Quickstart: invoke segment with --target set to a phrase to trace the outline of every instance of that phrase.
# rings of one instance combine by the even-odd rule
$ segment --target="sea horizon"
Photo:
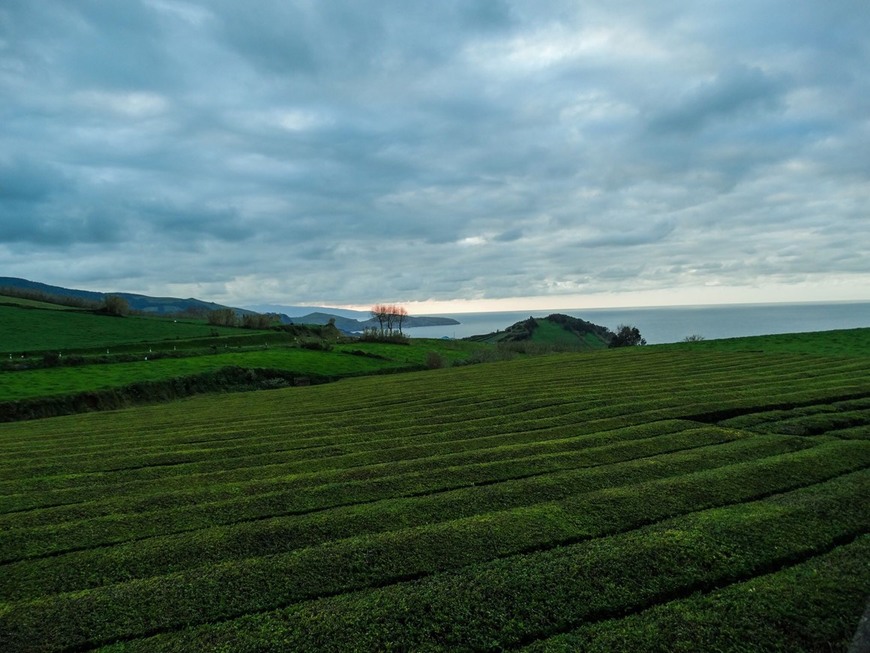
[[[783,302],[650,306],[611,308],[589,308],[467,312],[463,313],[432,313],[425,316],[452,318],[459,321],[458,325],[407,328],[405,333],[413,338],[454,338],[459,339],[506,329],[516,322],[532,317],[540,318],[555,313],[570,315],[615,330],[621,323],[636,326],[649,344],[662,344],[681,341],[689,336],[699,336],[708,339],[715,339],[784,333],[870,327],[870,300],[860,301],[833,300],[820,302]]]

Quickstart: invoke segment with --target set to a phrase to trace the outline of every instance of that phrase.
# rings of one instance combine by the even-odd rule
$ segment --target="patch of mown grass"
[[[220,353],[194,357],[147,360],[147,354],[138,362],[110,364],[97,364],[78,367],[59,367],[0,374],[0,400],[6,401],[57,396],[122,387],[133,382],[163,381],[182,377],[193,376],[229,367],[277,369],[326,376],[341,376],[372,373],[383,369],[403,367],[402,363],[376,360],[362,357],[346,356],[331,352],[314,351],[300,348],[274,348],[253,351]]]
[[[333,350],[320,351],[297,347],[267,347],[237,351],[221,349],[212,354],[184,357],[156,358],[145,353],[135,362],[126,362],[16,371],[12,373],[0,373],[0,401],[15,401],[27,399],[58,397],[102,390],[123,388],[132,383],[155,382],[195,376],[231,367],[283,370],[301,375],[315,375],[328,378],[372,374],[385,371],[422,368],[427,350],[431,350],[431,344],[402,347],[363,344],[337,347]],[[470,343],[461,348],[453,344],[441,346],[448,360],[459,361],[473,348]],[[349,350],[381,351],[378,358],[347,355]],[[244,336],[248,340],[259,343],[262,337]]]
[[[70,347],[65,347],[66,355],[53,349],[40,357],[18,358],[18,354],[0,360],[6,369],[0,373],[0,409],[12,420],[37,418],[90,410],[103,410],[144,403],[169,400],[204,390],[209,383],[204,377],[236,368],[314,377],[321,380],[394,371],[424,368],[427,355],[434,349],[447,365],[471,360],[482,346],[475,343],[419,340],[409,347],[378,343],[333,344],[302,339],[285,332],[251,332],[247,330],[209,327],[159,318],[111,318],[82,313],[57,326],[59,331],[73,329],[81,346],[70,356]],[[237,384],[229,383],[223,388],[213,388],[208,391],[238,390]],[[256,382],[242,389],[272,387],[265,382]],[[13,331],[29,332],[27,325],[13,325]],[[11,314],[18,318],[33,311],[13,310]],[[75,320],[83,320],[91,330],[83,329]],[[174,339],[153,339],[168,335],[175,332]],[[61,345],[57,342],[40,341],[41,345]],[[105,343],[95,350],[93,342]],[[29,337],[36,338],[34,326]],[[274,388],[283,385],[276,380]]]

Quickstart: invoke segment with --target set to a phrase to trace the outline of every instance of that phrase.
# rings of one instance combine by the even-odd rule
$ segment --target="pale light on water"
[[[451,317],[460,321],[459,325],[407,329],[407,336],[423,338],[460,338],[502,330],[530,316],[541,317],[554,313],[571,315],[615,330],[620,323],[637,326],[649,344],[677,342],[691,335],[699,335],[707,339],[714,339],[780,333],[818,331],[864,327],[870,327],[870,302],[775,304],[758,304],[627,308],[613,309],[570,309],[452,314],[440,314],[441,317]]]

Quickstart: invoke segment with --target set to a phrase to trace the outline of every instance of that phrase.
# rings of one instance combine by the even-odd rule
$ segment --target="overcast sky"
[[[0,274],[84,289],[200,298],[238,306],[264,303],[366,306],[374,302],[406,302],[412,312],[763,301],[870,299],[870,3],[865,0],[437,0],[3,0],[0,4]]]

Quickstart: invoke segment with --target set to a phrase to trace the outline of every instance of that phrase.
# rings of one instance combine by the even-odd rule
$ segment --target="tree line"
[[[248,313],[240,315],[232,308],[222,308],[209,311],[206,316],[208,324],[214,326],[238,327],[252,329],[269,329],[277,320],[276,314],[268,314]]]

